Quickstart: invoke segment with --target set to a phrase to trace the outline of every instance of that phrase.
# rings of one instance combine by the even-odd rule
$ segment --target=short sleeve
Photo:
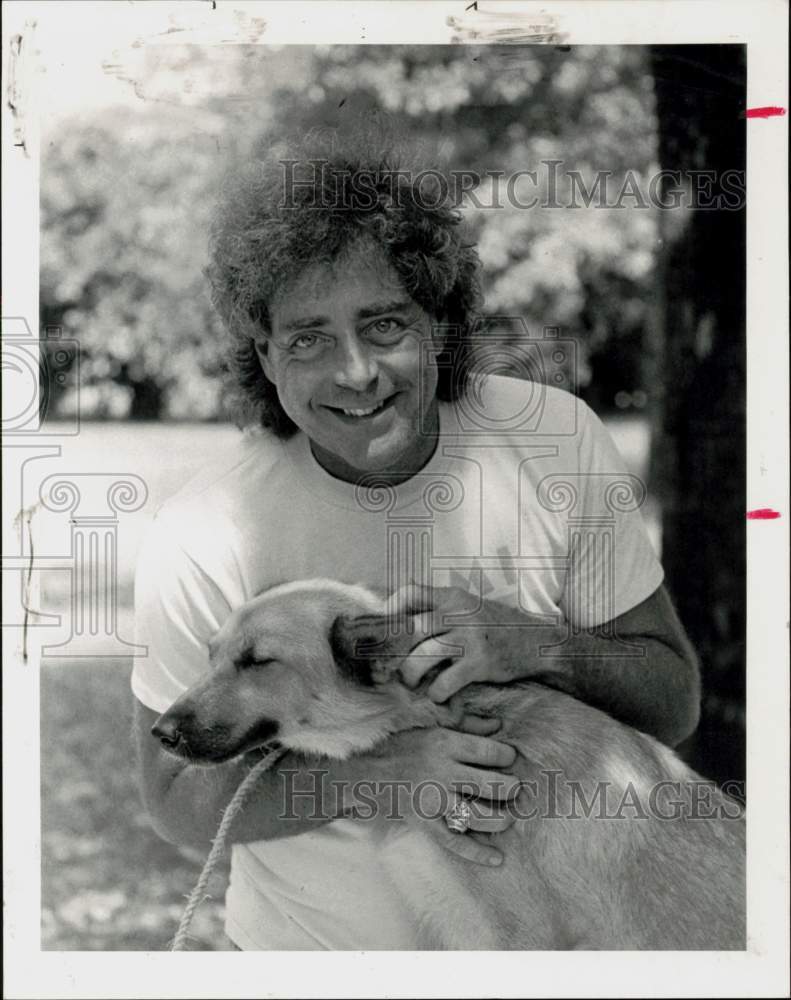
[[[569,563],[560,607],[569,621],[578,627],[589,627],[609,621],[635,607],[656,591],[663,581],[664,573],[648,536],[640,509],[645,498],[645,486],[639,478],[628,473],[610,435],[598,417],[586,405],[580,404],[579,465],[573,486],[575,494],[574,508],[569,512]]]
[[[133,694],[145,705],[155,711],[164,711],[209,668],[207,643],[230,613],[230,605],[207,570],[190,557],[167,522],[157,519],[149,530],[138,559],[135,580],[135,641],[147,649],[147,654],[135,657],[131,681]]]

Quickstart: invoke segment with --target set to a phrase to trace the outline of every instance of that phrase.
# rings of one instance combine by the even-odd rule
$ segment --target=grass
[[[136,785],[131,722],[132,695],[128,684],[132,661],[45,661],[41,673],[42,884],[42,950],[166,950],[176,930],[186,898],[197,880],[203,858],[189,855],[162,841],[154,832],[140,800]],[[209,891],[212,897],[200,906],[192,926],[193,947],[203,950],[226,950],[231,946],[223,932],[223,899],[228,868],[213,876]]]

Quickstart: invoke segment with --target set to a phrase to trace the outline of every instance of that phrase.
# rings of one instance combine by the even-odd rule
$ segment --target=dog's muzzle
[[[151,733],[155,737],[162,743],[165,748],[172,751],[177,749],[182,741],[182,735],[178,720],[172,717],[168,717],[166,712],[156,722],[152,728]]]
[[[243,753],[269,743],[278,735],[280,724],[274,719],[260,719],[247,729],[241,731],[236,727],[216,721],[209,724],[204,722],[190,710],[182,706],[169,709],[154,722],[151,733],[168,753],[190,760],[194,763],[207,765],[225,762]]]

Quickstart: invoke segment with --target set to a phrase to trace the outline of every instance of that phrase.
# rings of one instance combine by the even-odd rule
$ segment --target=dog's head
[[[209,644],[211,671],[177,700],[157,721],[152,731],[169,751],[200,763],[219,763],[272,741],[301,752],[340,758],[368,749],[395,730],[434,723],[440,709],[400,684],[399,665],[417,640],[385,615],[385,602],[364,589],[323,579],[274,587],[235,611]]]

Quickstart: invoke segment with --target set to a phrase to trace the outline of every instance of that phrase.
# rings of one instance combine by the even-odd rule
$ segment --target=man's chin
[[[333,451],[312,441],[311,449],[315,458],[323,468],[333,476],[352,482],[356,482],[376,474],[387,475],[400,467],[403,451],[394,441],[379,441],[375,439],[364,448],[344,450],[339,448]]]
[[[413,426],[400,419],[394,419],[382,433],[363,440],[346,439],[321,445],[316,440],[312,440],[311,448],[316,459],[325,470],[337,478],[354,483],[378,475],[387,481],[403,481],[417,474],[430,459],[436,444],[436,436],[429,441]]]
[[[389,447],[378,449],[372,449],[358,459],[354,466],[359,472],[359,479],[378,476],[387,481],[394,480],[401,481],[418,473],[422,467],[416,462],[410,463],[403,450],[396,447]]]

